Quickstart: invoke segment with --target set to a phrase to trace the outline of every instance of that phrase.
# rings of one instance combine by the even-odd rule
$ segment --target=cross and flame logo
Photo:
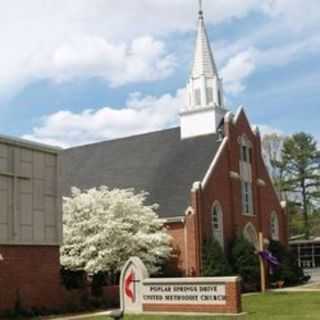
[[[125,279],[124,284],[124,289],[126,296],[130,299],[132,303],[135,303],[136,301],[136,284],[140,282],[140,281],[136,279],[135,272],[133,271],[131,271]]]

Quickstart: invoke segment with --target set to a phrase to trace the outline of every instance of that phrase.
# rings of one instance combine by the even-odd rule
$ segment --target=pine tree
[[[284,171],[283,184],[284,190],[297,196],[302,204],[302,210],[304,221],[304,229],[306,238],[309,239],[310,235],[309,214],[310,205],[320,198],[320,194],[319,190],[320,184],[320,153],[317,147],[317,143],[311,135],[302,132],[293,135],[292,137],[287,138],[283,146],[282,155],[282,160],[280,164]]]
[[[231,268],[219,243],[215,239],[210,239],[204,243],[203,250],[203,263],[202,276],[227,276],[232,274]]]

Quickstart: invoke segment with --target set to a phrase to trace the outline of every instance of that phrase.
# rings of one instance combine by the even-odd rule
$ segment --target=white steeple
[[[217,132],[218,127],[222,120],[226,112],[224,105],[222,80],[218,74],[207,33],[203,15],[201,0],[199,0],[199,6],[198,25],[196,43],[192,71],[187,86],[187,103],[186,107],[182,109],[180,114],[181,126],[181,137],[185,138]]]

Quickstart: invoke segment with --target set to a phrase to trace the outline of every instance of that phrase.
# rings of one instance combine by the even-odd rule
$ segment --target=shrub
[[[270,282],[284,281],[286,286],[290,286],[300,284],[304,282],[308,278],[304,274],[303,269],[299,267],[295,254],[289,249],[284,246],[278,241],[274,241],[272,240],[269,245],[269,249],[275,257],[279,260],[280,264],[279,266],[275,268],[274,272],[270,276]]]
[[[203,246],[203,261],[202,276],[227,276],[232,274],[232,270],[219,242],[213,239],[210,239],[205,242]]]
[[[234,273],[240,275],[242,279],[242,286],[244,291],[256,291],[259,287],[260,278],[259,259],[256,253],[254,246],[243,237],[234,240],[231,244],[230,257],[229,259]]]
[[[60,270],[60,275],[64,286],[67,290],[80,289],[85,287],[86,285],[86,273],[83,271],[73,271],[66,269],[62,267]]]

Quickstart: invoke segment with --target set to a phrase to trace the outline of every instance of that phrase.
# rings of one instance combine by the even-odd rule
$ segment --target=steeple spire
[[[203,75],[207,77],[212,77],[218,75],[216,66],[214,60],[208,37],[204,20],[202,5],[202,0],[199,0],[199,4],[198,23],[196,43],[192,73],[192,77],[197,77]]]
[[[202,0],[199,0],[198,23],[194,57],[191,74],[187,86],[187,105],[182,110],[180,114],[181,126],[181,137],[186,138],[206,134],[218,132],[219,127],[226,112],[223,99],[223,88],[222,81],[219,77],[209,40],[204,20],[202,4]]]

